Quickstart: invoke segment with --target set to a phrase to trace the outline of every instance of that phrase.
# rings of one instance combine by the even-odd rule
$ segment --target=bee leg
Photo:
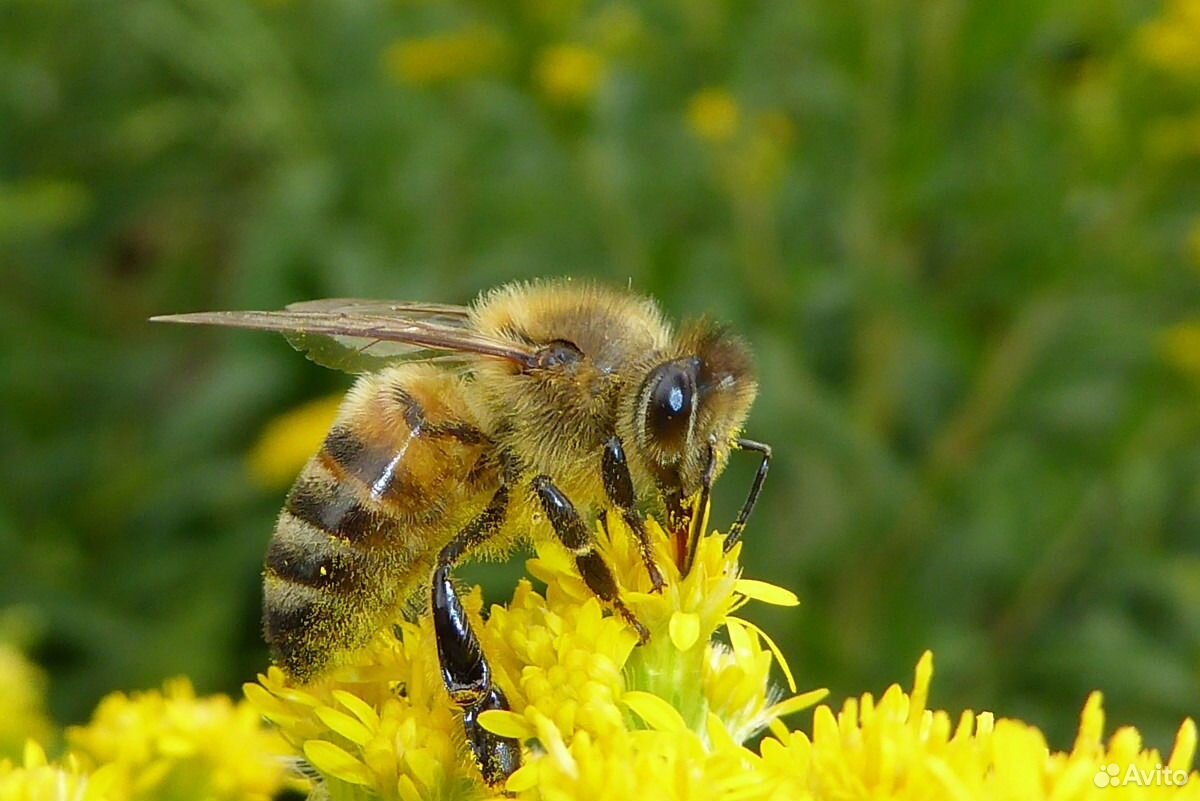
[[[611,571],[594,547],[593,540],[587,526],[570,501],[547,475],[539,475],[532,480],[532,486],[551,525],[560,541],[574,554],[577,568],[588,587],[598,598],[612,607],[634,628],[643,644],[649,640],[649,632],[620,599],[617,583]]]
[[[486,710],[509,708],[504,693],[491,682],[491,670],[453,583],[451,572],[453,566],[470,548],[483,542],[499,528],[507,510],[509,495],[508,486],[501,486],[485,510],[456,535],[440,552],[432,579],[432,612],[442,680],[451,698],[463,711],[463,723],[467,741],[476,759],[484,779],[490,786],[501,785],[520,765],[520,743],[514,739],[500,737],[484,729],[478,722],[479,715]]]
[[[734,446],[739,450],[756,452],[761,455],[760,465],[753,481],[748,495],[742,507],[730,528],[723,547],[726,553],[739,541],[748,519],[756,504],[768,471],[772,454],[772,448],[767,444],[739,437]]]
[[[685,577],[689,575],[693,565],[700,539],[706,529],[711,492],[716,470],[716,454],[715,441],[710,438],[706,468],[702,478],[699,497],[688,519],[687,535],[680,575]]]
[[[665,582],[655,561],[651,543],[643,521],[636,508],[636,499],[626,457],[620,439],[614,435],[605,446],[602,458],[602,474],[604,486],[609,500],[620,512],[625,523],[634,534],[643,560],[650,578],[653,592],[662,592]]]

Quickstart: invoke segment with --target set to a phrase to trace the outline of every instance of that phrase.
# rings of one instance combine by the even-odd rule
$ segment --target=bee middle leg
[[[594,541],[587,526],[571,502],[548,476],[540,475],[534,478],[531,485],[557,537],[574,555],[577,568],[588,587],[602,601],[614,608],[637,631],[641,644],[649,641],[649,632],[620,599],[618,586],[612,572],[594,547]]]
[[[665,582],[654,558],[652,546],[643,520],[636,508],[636,500],[632,479],[622,444],[619,438],[614,436],[606,443],[602,458],[602,476],[606,493],[610,501],[620,512],[625,523],[635,535],[640,553],[650,578],[653,592],[662,592]]]
[[[463,711],[463,723],[467,741],[477,761],[484,779],[491,786],[500,785],[521,766],[520,743],[513,739],[500,737],[484,729],[478,722],[480,713],[493,709],[508,710],[509,706],[503,692],[491,682],[491,670],[453,583],[451,572],[453,567],[469,549],[485,541],[500,527],[506,514],[509,500],[509,488],[505,484],[497,490],[487,508],[458,533],[439,553],[432,581],[432,614],[442,680],[451,698]]]

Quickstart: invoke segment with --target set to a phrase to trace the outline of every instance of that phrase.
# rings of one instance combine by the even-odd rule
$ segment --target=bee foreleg
[[[693,511],[689,514],[683,561],[681,567],[681,575],[685,577],[689,575],[693,565],[700,539],[706,527],[712,485],[715,477],[717,456],[714,439],[710,438],[706,467],[702,477],[699,497],[693,507]]]
[[[742,507],[730,528],[723,547],[726,553],[739,541],[748,519],[756,504],[768,471],[772,454],[772,448],[767,444],[739,437],[735,442],[735,447],[740,450],[756,452],[762,455],[759,467],[751,486],[747,497]]]
[[[475,756],[485,781],[494,786],[503,783],[520,765],[520,745],[518,741],[494,735],[480,726],[478,718],[483,711],[509,708],[502,690],[492,684],[490,667],[453,583],[451,572],[454,565],[471,548],[487,540],[502,524],[508,507],[509,493],[507,486],[500,486],[485,510],[458,533],[440,552],[432,581],[432,614],[442,679],[451,698],[463,711],[463,723],[467,741]]]
[[[648,642],[649,632],[624,604],[619,597],[618,585],[611,571],[594,547],[594,542],[587,526],[571,502],[548,476],[540,475],[533,479],[532,486],[557,537],[574,555],[577,568],[585,583],[599,599],[613,607],[637,632],[641,643]]]
[[[644,522],[636,508],[636,498],[628,465],[621,441],[618,436],[613,436],[605,446],[602,458],[602,474],[605,490],[609,500],[620,512],[625,523],[635,535],[641,556],[646,566],[651,582],[653,592],[662,592],[665,582],[655,561],[651,544]]]

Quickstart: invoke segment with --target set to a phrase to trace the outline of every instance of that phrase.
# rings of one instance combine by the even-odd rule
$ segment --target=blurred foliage
[[[108,688],[147,686],[184,671],[205,691],[234,688],[266,662],[257,629],[259,563],[282,493],[249,480],[246,456],[270,419],[348,385],[264,334],[150,328],[149,314],[211,308],[275,307],[298,298],[349,295],[463,302],[498,282],[539,275],[599,276],[656,295],[673,317],[710,312],[739,326],[759,351],[763,390],[749,432],[776,445],[777,461],[747,537],[747,572],[799,591],[803,614],[761,618],[808,684],[831,685],[836,697],[895,682],[927,646],[940,657],[939,707],[984,707],[1041,725],[1060,749],[1090,688],[1104,690],[1111,719],[1139,724],[1151,744],[1165,748],[1181,715],[1200,709],[1200,23],[1194,1],[1080,0],[806,2],[381,0],[0,0],[0,604],[51,679],[51,709],[61,721],[80,720]],[[719,509],[732,514],[753,465],[736,464],[718,489]]]

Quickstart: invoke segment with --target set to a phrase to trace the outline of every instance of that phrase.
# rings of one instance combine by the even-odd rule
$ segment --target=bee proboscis
[[[296,680],[312,679],[372,636],[419,587],[428,586],[443,679],[451,697],[463,710],[467,738],[487,782],[499,784],[520,765],[519,745],[478,727],[479,712],[507,707],[450,578],[453,565],[472,555],[505,553],[529,537],[554,536],[569,549],[586,584],[645,638],[645,630],[622,602],[612,573],[592,545],[592,521],[619,513],[637,539],[653,586],[660,590],[664,580],[653,558],[643,516],[647,510],[664,514],[683,575],[691,566],[700,526],[692,510],[706,508],[708,491],[734,449],[755,451],[762,459],[745,503],[727,534],[726,549],[739,539],[771,461],[769,446],[739,436],[757,390],[749,349],[737,335],[703,318],[674,331],[653,301],[636,293],[566,280],[510,284],[482,295],[472,306],[337,299],[294,304],[281,311],[212,312],[164,316],[153,320],[278,331],[320,364],[360,374],[319,452],[308,462],[290,491],[267,550],[264,571],[264,635],[278,663]]]

